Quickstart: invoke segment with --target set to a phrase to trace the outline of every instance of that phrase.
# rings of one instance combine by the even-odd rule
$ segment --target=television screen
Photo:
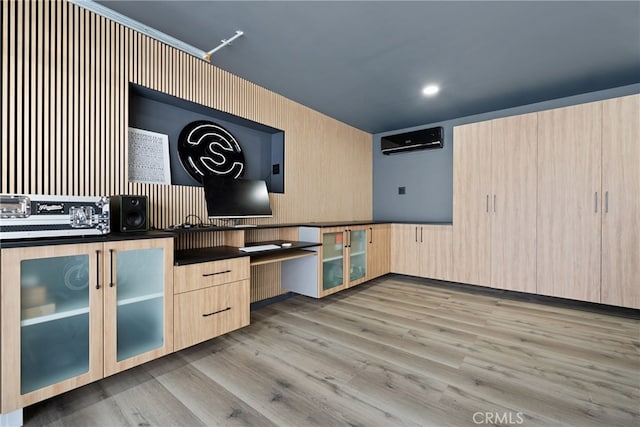
[[[264,180],[253,180],[225,178],[214,176],[209,176],[204,179],[204,191],[208,214],[208,218],[236,218],[259,217],[271,217],[272,213],[269,201],[268,191]]]

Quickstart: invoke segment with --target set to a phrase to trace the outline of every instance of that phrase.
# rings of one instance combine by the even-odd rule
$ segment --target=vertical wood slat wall
[[[182,222],[188,213],[207,217],[202,189],[198,187],[133,183],[127,181],[128,86],[130,82],[274,127],[285,131],[285,194],[270,194],[273,218],[252,221],[260,223],[281,223],[340,220],[367,220],[372,218],[372,136],[247,81],[206,62],[65,1],[29,0],[3,1],[0,10],[3,37],[0,46],[2,81],[0,88],[1,106],[0,193],[68,195],[106,195],[125,194],[148,195],[150,205],[150,225],[159,229]],[[279,266],[260,266],[252,283],[252,302],[281,294]],[[226,237],[218,232],[178,239],[176,247],[182,249],[220,244]]]
[[[187,213],[207,216],[202,190],[198,187],[127,183],[128,83],[134,83],[274,127],[285,130],[285,194],[271,194],[274,217],[259,222],[302,222],[328,220],[370,219],[372,214],[372,182],[371,135],[287,99],[192,56],[65,1],[34,1],[3,1],[0,9],[2,26],[2,64],[1,107],[0,192],[66,195],[96,195],[133,194],[148,195],[150,202],[150,225],[159,228],[182,222]]]

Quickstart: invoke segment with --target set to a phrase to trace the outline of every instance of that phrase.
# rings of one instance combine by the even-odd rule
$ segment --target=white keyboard
[[[265,245],[260,245],[244,247],[239,248],[240,251],[245,252],[254,252],[270,250],[276,249],[280,249],[281,247],[277,245],[271,244],[267,244]]]

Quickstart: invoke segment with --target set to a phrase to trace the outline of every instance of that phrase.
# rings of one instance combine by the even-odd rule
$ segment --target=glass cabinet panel
[[[344,284],[344,274],[343,270],[344,260],[344,233],[341,231],[332,233],[324,233],[322,236],[322,252],[323,254],[322,263],[323,273],[322,271],[323,290],[327,290]]]
[[[117,322],[117,362],[162,347],[164,343],[164,276],[164,250],[160,248],[115,251],[116,261]]]
[[[366,230],[352,230],[350,233],[350,251],[349,255],[350,267],[350,277],[349,279],[351,282],[365,278],[366,272],[367,258],[366,253],[367,243]]]
[[[20,295],[21,321],[20,325],[21,389],[22,394],[89,372],[89,309],[90,275],[89,255],[78,255],[24,260],[20,261]]]

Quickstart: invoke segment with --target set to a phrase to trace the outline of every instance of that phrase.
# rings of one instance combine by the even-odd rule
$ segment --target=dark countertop
[[[223,231],[251,230],[297,227],[316,227],[323,228],[343,226],[350,226],[376,224],[383,224],[392,223],[389,221],[357,220],[359,221],[342,221],[320,222],[272,224],[261,224],[256,226],[246,227],[219,226],[207,225],[201,226],[195,225],[188,228],[167,228],[162,231],[181,234],[184,233],[200,232]]]
[[[390,224],[392,221],[385,221],[363,220],[358,220],[354,221],[338,221],[320,222],[316,222],[302,223],[297,226],[304,227],[312,227],[325,228],[347,226],[369,225],[382,224]]]
[[[105,235],[75,236],[65,237],[34,238],[32,239],[0,239],[0,248],[3,249],[23,247],[46,246],[72,244],[97,243],[102,243],[118,241],[147,239],[168,238],[175,238],[174,234],[161,231],[151,231],[147,232],[123,233],[112,233]]]
[[[417,221],[371,220],[359,220],[355,221],[336,221],[280,224],[262,224],[255,227],[240,227],[210,226],[206,227],[194,226],[186,229],[178,228],[174,229],[154,230],[146,232],[130,233],[112,233],[101,236],[83,236],[24,239],[0,239],[0,248],[8,248],[55,245],[90,243],[143,239],[150,239],[168,237],[174,237],[178,235],[187,233],[233,231],[252,230],[297,227],[314,227],[323,228],[383,224],[393,224],[434,225],[451,226],[452,222]],[[243,252],[237,256],[247,256]]]
[[[258,258],[263,255],[281,253],[293,250],[321,246],[321,243],[292,241],[290,247],[252,252],[242,252],[238,247],[228,246],[221,246],[204,248],[180,250],[174,252],[174,265],[178,266],[242,257],[250,256],[252,258]],[[246,246],[264,245],[273,244],[278,246],[288,241],[282,240],[277,240],[273,241],[269,241],[252,243],[248,243]]]
[[[424,225],[435,225],[448,226],[452,226],[452,222],[425,221],[389,221],[390,223],[399,224],[403,224]]]

